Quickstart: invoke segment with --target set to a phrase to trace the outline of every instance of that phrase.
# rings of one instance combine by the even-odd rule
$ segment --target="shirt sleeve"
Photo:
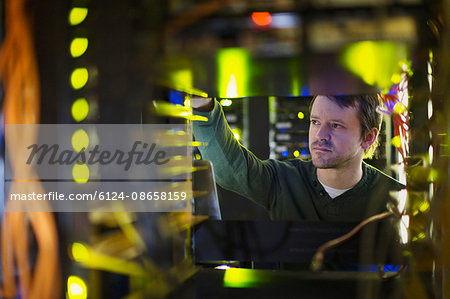
[[[203,159],[211,161],[213,165],[215,174],[216,182],[222,187],[237,193],[252,200],[270,210],[273,205],[277,176],[274,175],[274,166],[271,160],[262,161],[249,151],[236,140],[225,119],[222,108],[219,103],[215,102],[213,110],[209,112],[204,112],[194,111],[194,114],[206,117],[209,121],[193,121],[193,131],[196,141],[208,144],[205,146],[199,146]]]

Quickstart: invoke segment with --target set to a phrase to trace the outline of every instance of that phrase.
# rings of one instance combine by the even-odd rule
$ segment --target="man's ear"
[[[376,128],[372,128],[366,135],[361,144],[361,146],[364,150],[370,147],[376,140],[378,136],[379,132],[380,131]]]

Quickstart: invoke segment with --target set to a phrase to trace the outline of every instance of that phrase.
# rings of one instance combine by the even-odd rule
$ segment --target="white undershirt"
[[[324,184],[319,180],[319,181],[331,198],[333,199],[342,194],[348,190],[352,189],[351,188],[343,189],[336,189],[328,186]]]

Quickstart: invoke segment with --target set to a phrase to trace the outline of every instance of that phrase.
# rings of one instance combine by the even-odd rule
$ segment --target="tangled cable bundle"
[[[52,212],[6,212],[4,216],[1,231],[1,242],[3,282],[0,297],[12,298],[19,295],[23,298],[51,298],[59,296],[60,278],[58,259],[58,243],[56,225]],[[6,12],[6,35],[0,53],[0,76],[5,92],[3,108],[5,124],[35,124],[39,123],[40,105],[40,97],[39,80],[29,16],[26,11],[27,0],[6,0],[5,4]],[[15,157],[23,153],[26,148],[25,141],[36,140],[37,136],[37,130],[22,130],[20,136],[11,136],[5,133],[5,141],[14,178],[26,178],[28,182],[34,181],[33,191],[30,184],[24,184],[31,190],[25,190],[21,188],[20,192],[41,192],[44,188],[39,184],[37,174],[17,164]],[[30,231],[34,233],[38,249],[35,263],[31,265],[29,255],[29,247]],[[9,193],[14,192],[17,188],[13,180]]]

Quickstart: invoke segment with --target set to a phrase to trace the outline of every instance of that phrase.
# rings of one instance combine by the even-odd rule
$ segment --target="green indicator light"
[[[249,55],[247,50],[239,48],[228,48],[219,51],[217,58],[218,66],[218,87],[219,97],[224,98],[230,98],[243,97],[247,95],[248,74],[249,60]]]
[[[73,26],[77,25],[83,22],[87,16],[88,12],[88,8],[73,7],[69,14],[69,24]]]
[[[231,268],[225,270],[223,281],[223,285],[226,287],[235,288],[250,288],[262,286],[270,283],[271,279],[269,275],[267,275],[263,272],[257,270],[249,269],[235,268]]]
[[[74,120],[78,122],[80,122],[84,120],[87,116],[89,111],[89,105],[86,99],[84,98],[79,98],[73,102],[71,109],[71,113]]]
[[[393,84],[393,81],[397,82],[399,78],[397,74],[401,72],[401,68],[399,66],[399,61],[403,61],[407,59],[407,49],[405,45],[387,41],[364,41],[352,44],[345,48],[341,57],[341,62],[352,72],[361,78],[367,84],[380,87],[388,91]]]
[[[77,38],[73,39],[70,46],[70,50],[71,56],[75,58],[78,57],[82,56],[86,51],[88,47],[88,39],[86,38]]]
[[[295,96],[301,95],[300,94],[300,81],[298,76],[292,78],[292,89],[291,94]]]
[[[71,83],[73,88],[76,89],[80,89],[85,86],[88,80],[88,72],[86,68],[78,68],[74,70],[71,75]]]

